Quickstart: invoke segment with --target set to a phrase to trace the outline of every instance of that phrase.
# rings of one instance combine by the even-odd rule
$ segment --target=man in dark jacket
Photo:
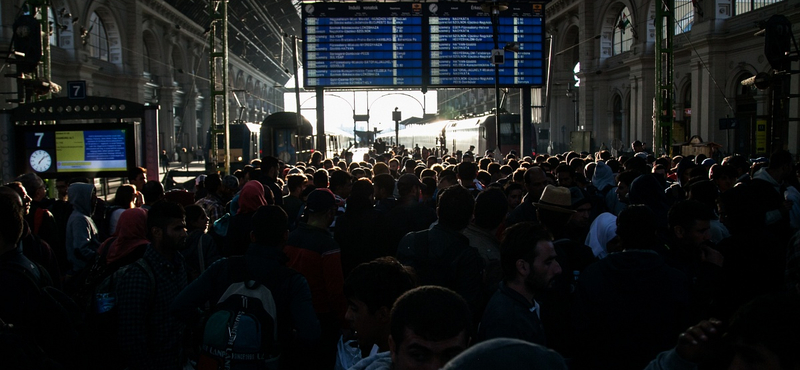
[[[617,218],[617,232],[624,252],[610,254],[605,258],[589,266],[580,276],[573,308],[573,322],[576,328],[574,335],[578,365],[584,368],[624,369],[642,369],[657,353],[673,347],[675,336],[689,323],[686,318],[689,299],[688,281],[685,275],[669,266],[653,249],[657,243],[655,215],[647,206],[636,205],[624,209]]]
[[[405,265],[413,267],[417,272],[421,285],[438,285],[454,290],[462,296],[470,306],[472,312],[479,319],[483,309],[479,306],[484,263],[477,250],[469,246],[469,239],[460,232],[469,225],[474,205],[474,199],[468,190],[459,185],[455,185],[448,188],[440,195],[437,208],[438,224],[428,230],[409,233],[400,241],[397,254],[398,260]]]
[[[542,291],[552,286],[556,278],[561,272],[561,268],[556,259],[556,252],[549,233],[539,225],[532,223],[519,223],[506,230],[504,239],[500,247],[503,280],[487,305],[478,333],[478,340],[482,341],[497,338],[514,338],[546,346],[545,334],[540,318],[539,303],[534,300]]]
[[[294,274],[286,278],[280,285],[281,289],[273,293],[277,308],[279,339],[284,349],[299,347],[307,348],[319,338],[319,322],[313,310],[310,290],[306,279],[300,274]],[[288,237],[288,226],[286,213],[277,206],[265,206],[258,209],[253,216],[253,230],[251,234],[251,242],[244,257],[247,272],[255,281],[264,281],[272,277],[272,272],[285,264],[286,258],[281,249]],[[171,307],[171,311],[180,317],[186,317],[206,302],[216,303],[231,283],[228,278],[231,274],[229,259],[223,259],[214,263],[196,280],[180,293]],[[287,356],[280,361],[292,361],[292,355],[284,352]],[[295,331],[295,336],[290,335]]]
[[[544,171],[539,167],[532,167],[526,170],[524,177],[525,187],[527,192],[522,201],[509,215],[507,221],[507,227],[519,222],[537,221],[536,209],[533,203],[537,202],[541,196],[547,183],[547,179]]]

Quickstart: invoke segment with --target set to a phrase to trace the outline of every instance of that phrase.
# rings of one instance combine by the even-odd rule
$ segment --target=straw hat
[[[539,202],[535,202],[534,204],[537,208],[564,213],[573,213],[576,211],[572,209],[572,197],[569,188],[563,187],[559,187],[552,185],[547,185],[544,190],[540,198]]]

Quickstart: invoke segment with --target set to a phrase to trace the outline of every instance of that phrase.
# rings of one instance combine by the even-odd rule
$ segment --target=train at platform
[[[496,116],[492,114],[468,116],[450,120],[439,120],[427,123],[408,125],[398,131],[397,136],[397,141],[406,148],[410,149],[418,147],[439,150],[440,155],[468,151],[470,146],[474,146],[473,152],[481,155],[488,151],[496,152],[498,132],[497,134]],[[520,143],[521,138],[520,127],[521,116],[519,114],[501,113],[499,117],[500,125],[500,149],[504,156],[512,150],[521,156]],[[395,130],[381,132],[377,137],[391,145],[395,145]],[[537,141],[535,133],[532,133],[532,153],[536,152]]]

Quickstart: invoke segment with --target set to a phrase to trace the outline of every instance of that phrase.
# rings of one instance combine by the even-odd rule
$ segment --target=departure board
[[[397,86],[411,87],[423,85],[423,21],[421,3],[315,3],[303,5],[304,34],[304,86],[346,87]]]
[[[491,17],[479,3],[428,3],[426,7],[429,34],[430,76],[429,86],[436,87],[469,86],[495,86],[495,67],[492,63],[492,51],[495,46],[493,36],[493,25]],[[508,3],[508,9],[502,10],[497,18],[498,47],[502,49],[513,42],[515,51],[504,51],[505,62],[499,66],[499,86],[542,85],[544,80],[543,6],[539,3]]]
[[[492,50],[496,48],[493,37],[495,25],[487,9],[479,3],[453,2],[423,3],[307,3],[303,5],[303,34],[304,82],[306,87],[484,87],[492,87],[495,83],[495,67],[492,63]],[[498,49],[515,49],[503,52],[506,61],[499,66],[498,85],[505,87],[541,86],[544,82],[544,2],[520,2],[516,3],[502,3],[509,8],[502,10],[496,18]]]

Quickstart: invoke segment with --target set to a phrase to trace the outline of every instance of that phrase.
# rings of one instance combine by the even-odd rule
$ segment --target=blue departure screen
[[[501,10],[494,25],[487,8],[482,8],[480,3],[443,2],[431,3],[357,3],[307,3],[303,5],[303,25],[304,84],[308,87],[489,87],[495,84],[495,67],[492,63],[492,50],[496,48],[493,37],[496,26],[498,38],[497,49],[507,46],[515,51],[503,51],[505,62],[500,64],[498,83],[503,87],[541,86],[544,82],[544,3],[503,3],[509,8]]]

